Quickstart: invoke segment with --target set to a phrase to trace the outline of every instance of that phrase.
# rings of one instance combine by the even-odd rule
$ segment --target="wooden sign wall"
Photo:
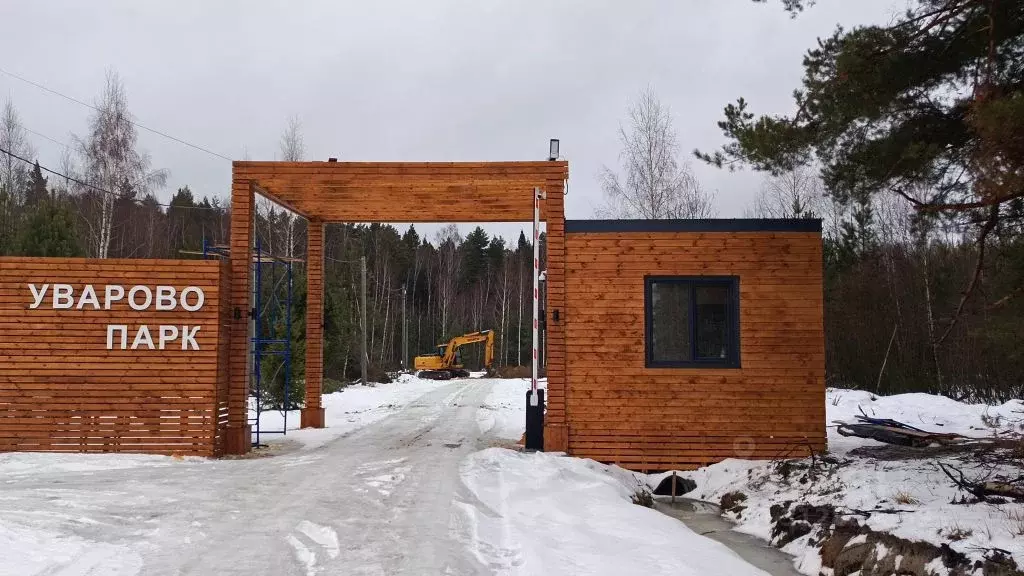
[[[221,324],[227,320],[223,297],[221,263],[215,261],[58,259],[50,258],[0,258],[0,450],[103,452],[111,451],[211,455],[220,453],[223,443],[218,434],[226,403],[226,369],[217,370],[227,357],[218,349],[227,347]]]

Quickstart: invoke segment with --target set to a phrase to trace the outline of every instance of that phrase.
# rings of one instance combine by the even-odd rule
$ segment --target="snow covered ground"
[[[522,437],[524,430],[526,407],[526,393],[530,388],[530,379],[505,379],[496,381],[478,413],[478,422],[482,434],[491,434],[498,438],[511,441],[517,441]],[[546,388],[546,382],[542,379],[539,383],[539,388]]]
[[[829,451],[849,464],[836,467],[832,476],[823,475],[808,484],[783,479],[771,463],[729,460],[685,475],[696,481],[698,488],[687,496],[717,503],[725,493],[739,491],[748,496],[737,522],[736,529],[770,541],[772,528],[770,505],[787,501],[806,502],[814,505],[829,504],[849,510],[871,510],[877,507],[907,510],[899,513],[875,513],[860,521],[873,530],[887,532],[904,539],[948,546],[976,561],[987,549],[996,548],[1009,551],[1019,566],[1024,566],[1024,503],[953,505],[952,501],[963,497],[934,462],[953,462],[962,469],[965,465],[952,457],[884,460],[849,453],[858,447],[885,446],[877,441],[841,436],[829,428]],[[828,423],[838,420],[850,422],[863,410],[870,417],[895,419],[926,430],[983,438],[1021,426],[1024,421],[1024,402],[1017,400],[998,406],[964,404],[941,396],[914,394],[880,397],[862,391],[828,390]],[[809,543],[810,534],[786,545],[783,549],[797,556],[797,567],[802,573],[818,575],[822,563],[817,549]],[[1021,472],[1005,466],[964,468],[965,475],[1006,474],[1015,477]]]
[[[289,411],[286,418],[282,411],[266,411],[261,413],[260,425],[263,430],[281,431],[287,421],[287,435],[261,434],[259,441],[264,444],[278,442],[286,439],[300,442],[306,448],[316,448],[338,437],[380,420],[411,403],[428,392],[445,385],[445,381],[423,379],[405,373],[390,383],[370,386],[354,385],[335,393],[323,395],[322,402],[325,409],[326,427],[321,429],[300,429],[300,410]]]
[[[631,473],[585,460],[491,448],[521,437],[527,382],[480,379],[438,382],[407,378],[390,385],[350,388],[325,398],[328,429],[288,432],[303,447],[271,457],[233,460],[117,455],[0,454],[0,576],[100,576],[237,574],[278,576],[428,574],[462,575],[655,574],[761,575],[722,546],[693,533],[678,522],[629,501],[640,481]]]

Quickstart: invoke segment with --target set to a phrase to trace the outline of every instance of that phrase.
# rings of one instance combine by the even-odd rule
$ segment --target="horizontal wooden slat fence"
[[[222,452],[219,424],[225,419],[228,336],[221,326],[228,321],[226,275],[220,262],[185,260],[108,260],[65,258],[4,258],[0,258],[0,451],[134,452],[212,456]]]

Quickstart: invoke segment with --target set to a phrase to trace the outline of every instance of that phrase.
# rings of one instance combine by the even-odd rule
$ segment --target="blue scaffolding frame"
[[[291,403],[292,351],[291,341],[292,329],[293,273],[292,260],[274,256],[263,252],[261,242],[258,238],[252,260],[252,299],[253,307],[249,314],[252,322],[252,335],[250,339],[250,351],[252,362],[249,391],[250,399],[248,424],[252,427],[252,445],[258,447],[261,443],[261,434],[287,434],[288,412],[294,408]],[[283,379],[281,405],[276,409],[282,413],[282,425],[280,429],[263,429],[260,416],[266,411],[266,382],[279,376]],[[203,245],[204,258],[212,256],[227,257],[229,253],[227,248],[209,245],[204,238]],[[281,357],[281,362],[272,374],[264,374],[263,360],[271,357]],[[283,337],[277,333],[283,323],[283,331]]]

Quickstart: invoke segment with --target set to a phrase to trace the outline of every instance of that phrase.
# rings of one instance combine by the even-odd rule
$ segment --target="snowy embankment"
[[[804,531],[783,530],[772,516],[771,505],[805,505],[833,507],[843,522],[857,521],[852,527],[859,534],[844,545],[847,549],[865,541],[868,530],[915,542],[926,542],[964,555],[970,564],[1007,553],[1024,568],[1024,503],[964,503],[969,500],[938,467],[939,462],[960,468],[968,478],[1018,478],[1024,457],[1000,454],[981,459],[971,451],[949,451],[892,447],[872,440],[841,436],[829,427],[829,448],[832,458],[807,459],[793,463],[729,460],[683,475],[695,480],[697,488],[686,496],[719,504],[725,494],[740,492],[746,497],[735,511],[725,513],[737,523],[736,530],[780,544]],[[894,419],[930,431],[959,434],[978,439],[1019,432],[1024,424],[1024,403],[1017,400],[998,406],[965,404],[943,397],[916,393],[881,398],[864,391],[828,390],[827,418],[830,425],[836,420],[850,422],[862,411],[868,416]],[[822,572],[821,533],[816,529],[785,544],[783,550],[797,556],[796,566],[802,573],[816,575]],[[886,546],[878,541],[870,554],[884,556]],[[946,573],[936,564],[923,572]],[[909,560],[893,558],[894,568]],[[655,485],[662,475],[649,479]]]
[[[654,510],[634,504],[631,499],[642,482],[633,472],[587,460],[541,453],[527,454],[500,448],[492,448],[472,454],[463,461],[460,472],[463,489],[453,511],[453,535],[462,541],[479,563],[489,567],[494,574],[549,575],[577,574],[618,576],[624,574],[716,576],[764,575],[762,571],[750,566],[723,545],[697,534],[681,523]]]
[[[477,415],[477,419],[482,434],[490,434],[504,440],[515,441],[520,440],[525,430],[526,394],[530,387],[530,379],[495,379],[493,387]],[[546,379],[541,379],[538,386],[542,389],[546,387]]]
[[[306,448],[315,448],[343,435],[382,419],[413,402],[425,394],[451,382],[435,380],[422,379],[409,374],[402,374],[391,383],[368,386],[360,385],[349,386],[338,392],[323,395],[322,404],[325,409],[326,427],[321,429],[300,429],[300,410],[292,410],[287,413],[287,434],[261,434],[260,443],[278,442],[284,439],[298,441]],[[261,414],[260,425],[262,430],[282,430],[285,422],[283,411],[266,411]]]

